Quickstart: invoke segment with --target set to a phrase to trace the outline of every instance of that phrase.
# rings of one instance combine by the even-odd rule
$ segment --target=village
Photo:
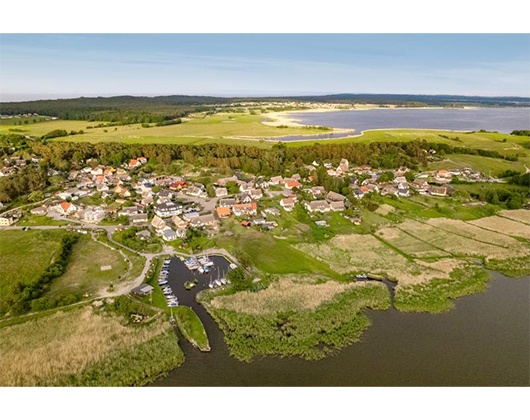
[[[256,176],[239,172],[231,176],[218,178],[209,185],[194,181],[198,174],[191,172],[180,176],[172,175],[144,174],[141,167],[149,160],[140,156],[118,167],[103,166],[89,160],[82,169],[63,173],[53,169],[48,170],[48,177],[63,177],[63,188],[33,205],[4,212],[0,217],[0,226],[10,226],[17,223],[25,214],[86,225],[113,224],[119,229],[136,226],[135,235],[139,240],[150,241],[153,235],[167,242],[187,239],[190,229],[216,233],[225,219],[236,218],[241,225],[271,231],[278,227],[277,219],[282,217],[282,212],[292,212],[299,203],[313,218],[317,226],[326,226],[325,220],[318,220],[318,216],[330,212],[339,212],[356,225],[362,221],[347,210],[355,205],[344,195],[315,184],[312,174],[322,166],[330,178],[350,179],[349,190],[354,199],[360,201],[371,194],[406,198],[416,194],[438,197],[450,197],[453,191],[451,184],[453,178],[467,182],[499,182],[473,169],[443,169],[416,173],[403,166],[393,170],[373,169],[368,165],[352,166],[346,158],[335,163],[314,161],[305,167],[310,175],[305,178],[296,173],[286,177],[279,175],[270,177]],[[15,174],[26,165],[39,166],[39,157],[34,155],[28,161],[16,155],[4,159],[0,177]],[[273,200],[274,206],[262,204],[265,198]]]

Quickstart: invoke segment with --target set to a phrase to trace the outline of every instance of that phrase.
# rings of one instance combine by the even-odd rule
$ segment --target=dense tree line
[[[47,174],[45,170],[41,168],[36,168],[29,166],[24,167],[15,174],[5,177],[0,177],[0,202],[9,202],[20,196],[44,189],[47,183]]]
[[[530,136],[530,130],[515,130],[511,132],[511,135],[524,136]]]
[[[461,154],[476,155],[486,157],[501,159],[511,161],[516,161],[518,160],[517,156],[511,156],[503,155],[497,151],[471,148],[463,147],[453,146],[443,143],[425,143],[428,148],[435,151],[440,154]]]

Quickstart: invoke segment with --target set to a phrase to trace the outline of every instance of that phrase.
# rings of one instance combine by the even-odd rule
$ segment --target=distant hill
[[[530,106],[530,98],[520,97],[494,97],[443,95],[376,94],[336,94],[332,95],[289,96],[281,97],[233,97],[195,96],[179,95],[148,97],[144,96],[86,97],[69,99],[42,100],[19,102],[0,102],[0,114],[11,115],[32,113],[57,117],[63,119],[75,119],[93,121],[97,120],[104,121],[133,123],[140,122],[156,122],[178,118],[186,115],[190,112],[210,109],[209,105],[236,103],[244,101],[301,101],[347,103],[360,103],[393,104],[401,106],[462,106],[466,105],[483,106]]]

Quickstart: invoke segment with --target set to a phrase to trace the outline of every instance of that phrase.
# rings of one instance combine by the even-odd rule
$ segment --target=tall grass
[[[450,275],[450,279],[435,279],[428,282],[413,285],[399,286],[396,288],[394,304],[397,310],[408,312],[421,312],[438,313],[448,311],[454,307],[453,299],[467,295],[482,292],[487,288],[487,284],[489,280],[489,275],[483,268],[477,267],[469,267],[465,269],[455,269]]]
[[[363,308],[385,309],[389,307],[389,293],[383,284],[367,284],[362,287],[356,287],[339,294],[330,302],[325,303],[312,310],[286,310],[259,316],[242,313],[227,309],[214,308],[210,305],[205,305],[225,334],[225,341],[229,345],[231,354],[241,361],[251,361],[254,357],[263,355],[290,356],[298,356],[308,360],[320,359],[360,339],[364,330],[370,325],[370,321],[362,312]]]
[[[183,356],[176,338],[169,325],[161,319],[156,319],[147,325],[138,326],[126,325],[121,317],[95,313],[90,306],[66,312],[61,311],[47,317],[40,318],[20,324],[0,328],[0,386],[98,385],[140,385],[183,362]]]

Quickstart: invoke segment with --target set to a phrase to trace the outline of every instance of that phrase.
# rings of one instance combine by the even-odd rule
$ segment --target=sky
[[[530,34],[67,34],[0,34],[0,101],[89,96],[140,95],[152,96],[161,95],[266,96],[349,93],[449,94],[491,96],[530,96]]]

